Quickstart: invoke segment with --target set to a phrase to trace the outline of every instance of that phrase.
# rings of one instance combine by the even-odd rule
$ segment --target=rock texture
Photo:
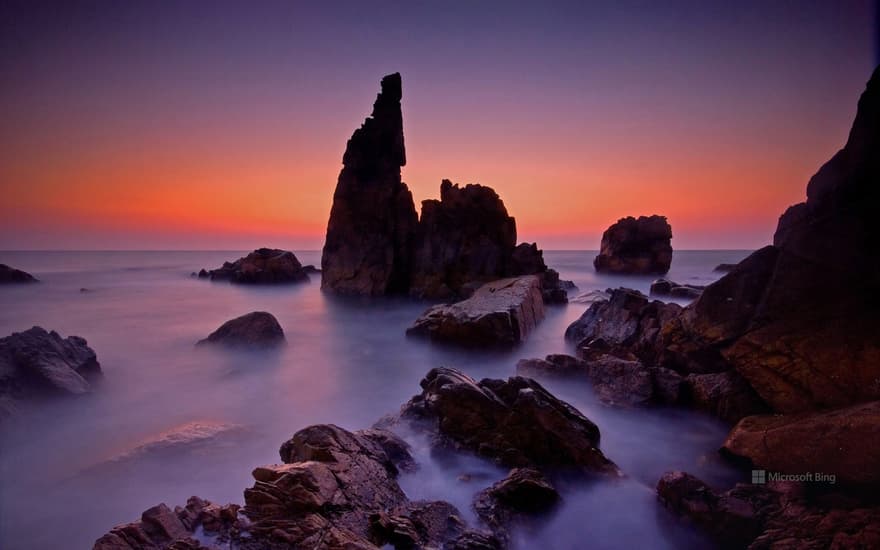
[[[101,377],[101,369],[94,352],[83,338],[76,336],[64,338],[54,331],[48,332],[40,327],[34,327],[26,331],[12,334],[0,340],[0,418],[10,415],[17,407],[16,402],[20,399],[44,396],[77,395],[90,392],[95,381]]]
[[[671,265],[673,251],[671,246],[672,230],[665,217],[654,215],[648,217],[642,216],[638,218],[628,217],[620,219],[603,233],[600,252],[593,262],[596,271],[623,274],[665,274]]]
[[[649,292],[651,296],[659,296],[683,299],[694,299],[699,297],[702,293],[705,287],[698,285],[681,284],[667,279],[659,279],[652,282]]]
[[[539,520],[556,507],[560,503],[561,498],[555,487],[540,471],[530,468],[515,468],[503,479],[477,494],[474,499],[474,509],[479,517],[496,535],[501,540],[508,542],[510,537],[509,529],[514,526],[521,527]]]
[[[282,463],[258,467],[253,471],[254,485],[244,491],[244,508],[233,505],[219,507],[193,496],[185,507],[172,510],[162,504],[145,512],[141,521],[115,528],[96,542],[95,550],[176,549],[203,548],[193,535],[198,526],[226,546],[246,550],[294,548],[335,549],[377,549],[387,545],[397,548],[500,548],[500,542],[490,535],[468,530],[457,509],[446,502],[409,501],[397,483],[398,467],[411,461],[406,444],[391,433],[376,429],[351,432],[332,425],[317,425],[301,430],[280,447]]]
[[[372,296],[407,292],[412,266],[418,220],[411,193],[401,178],[401,169],[406,163],[401,106],[402,91],[400,74],[395,73],[384,77],[371,115],[349,140],[343,158],[343,165],[334,195],[321,262],[323,290],[336,293]]]
[[[38,280],[28,273],[11,267],[5,264],[0,264],[0,284],[29,283],[38,282]]]
[[[421,381],[422,393],[412,398],[401,410],[400,419],[410,421],[417,427],[429,430],[434,435],[436,445],[468,450],[509,467],[532,467],[540,469],[565,469],[618,475],[620,470],[598,449],[600,433],[597,426],[568,404],[554,397],[534,380],[518,377],[501,380],[484,379],[479,383],[460,372],[450,368],[435,368]]]
[[[432,306],[406,331],[408,335],[425,336],[434,341],[452,343],[469,346],[508,346],[521,343],[544,316],[544,306],[539,276],[526,276],[517,278],[505,279],[485,284],[476,290],[470,298],[453,304]]]
[[[294,254],[288,251],[276,249],[260,248],[233,262],[225,262],[222,267],[210,271],[203,269],[197,274],[201,278],[208,278],[214,281],[227,281],[240,284],[277,284],[307,282],[309,278],[306,272]]]
[[[775,415],[750,416],[741,420],[731,431],[722,448],[727,454],[746,459],[755,467],[788,474],[821,473],[835,475],[837,483],[848,484],[863,490],[880,488],[880,400],[830,411],[779,416]]]
[[[286,340],[283,330],[277,320],[272,314],[265,312],[252,312],[226,322],[204,339],[199,341],[196,345],[220,345],[233,348],[241,348],[260,349],[277,347],[285,344]]]
[[[681,472],[667,472],[658,483],[657,490],[660,499],[670,511],[695,524],[711,534],[721,548],[758,550],[781,549],[836,550],[877,548],[880,544],[880,508],[858,504],[843,508],[832,507],[820,499],[812,498],[797,484],[778,484],[760,485],[738,484],[731,490],[719,494],[695,476]]]

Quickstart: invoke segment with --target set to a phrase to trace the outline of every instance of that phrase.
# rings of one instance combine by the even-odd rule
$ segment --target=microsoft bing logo
[[[751,480],[752,484],[766,484],[766,470],[752,470],[751,475]]]

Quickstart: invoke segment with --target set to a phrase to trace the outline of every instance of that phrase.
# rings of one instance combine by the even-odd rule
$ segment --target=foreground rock
[[[819,499],[809,497],[802,486],[796,484],[738,485],[727,492],[717,493],[696,477],[682,472],[667,472],[658,483],[657,492],[660,499],[670,511],[688,520],[712,535],[721,548],[778,549],[824,549],[877,548],[880,544],[880,508],[855,503],[845,508],[835,508]],[[834,500],[826,497],[825,502]]]
[[[343,159],[343,165],[334,195],[321,262],[323,290],[336,293],[372,296],[407,292],[412,266],[418,220],[411,193],[401,178],[401,169],[406,163],[401,106],[402,89],[400,73],[395,73],[384,77],[370,117],[353,134],[347,144]]]
[[[432,433],[437,445],[471,451],[509,467],[526,467],[573,470],[618,475],[620,470],[598,449],[600,435],[598,427],[570,405],[554,397],[535,381],[527,378],[515,377],[504,380],[484,379],[478,383],[457,370],[446,368],[435,368],[421,381],[422,393],[412,398],[401,410],[400,418]]]
[[[681,284],[667,279],[659,279],[651,283],[649,294],[652,296],[661,296],[682,299],[694,299],[699,297],[702,293],[705,287],[698,285]]]
[[[11,267],[5,264],[0,264],[0,284],[5,284],[28,283],[38,282],[38,280],[28,273]]]
[[[95,549],[120,550],[150,548],[202,548],[193,538],[194,530],[201,525],[207,534],[232,547],[249,550],[258,548],[375,549],[388,544],[396,548],[431,547],[467,548],[467,541],[484,543],[483,548],[499,548],[499,542],[489,535],[468,530],[455,507],[445,502],[409,502],[396,480],[402,451],[410,461],[406,444],[394,435],[380,430],[350,432],[332,425],[316,425],[298,432],[279,449],[283,463],[259,467],[253,471],[254,485],[244,492],[245,504],[240,510],[234,505],[219,507],[193,497],[185,507],[171,512],[164,504],[148,510],[141,521],[115,528],[96,542]]]
[[[751,416],[743,419],[733,428],[724,443],[723,450],[729,455],[745,459],[754,467],[787,474],[819,473],[835,476],[836,483],[848,485],[863,492],[880,487],[880,403],[876,401],[831,411],[785,415]]]
[[[628,217],[620,219],[603,233],[600,252],[594,261],[595,271],[622,274],[665,274],[669,270],[672,259],[672,249],[671,244],[672,230],[665,217],[654,215],[649,217],[642,216],[638,218]]]
[[[474,509],[483,522],[490,527],[499,539],[509,542],[509,529],[513,526],[527,526],[543,518],[560,503],[561,498],[555,487],[540,471],[529,468],[515,468],[503,479],[477,494],[474,500]]]
[[[277,284],[307,282],[309,278],[306,272],[296,257],[292,252],[276,249],[261,248],[233,262],[225,262],[221,268],[208,271],[203,268],[197,275],[201,278],[208,278],[214,281],[227,281],[240,284]]]
[[[407,331],[408,335],[427,337],[434,341],[452,343],[469,346],[508,346],[522,343],[544,316],[544,306],[539,276],[525,276],[520,278],[505,279],[485,284],[475,291],[471,297],[463,301],[448,305],[439,305],[429,308]]]
[[[20,333],[14,333],[0,340],[0,419],[15,412],[17,400],[44,396],[77,395],[90,392],[94,383],[101,378],[102,373],[94,351],[87,344],[86,340],[77,336],[62,338],[56,331],[48,332],[39,326]]]
[[[286,339],[283,330],[277,320],[272,314],[265,312],[252,312],[226,322],[204,339],[196,343],[200,346],[209,344],[235,348],[258,349],[275,348],[286,344]]]

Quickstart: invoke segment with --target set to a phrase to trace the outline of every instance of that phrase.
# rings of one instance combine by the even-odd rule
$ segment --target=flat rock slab
[[[540,277],[532,275],[522,277],[503,279],[488,283],[478,288],[470,298],[453,304],[432,306],[407,331],[408,335],[425,336],[435,341],[454,343],[464,345],[514,345],[524,341],[528,335],[545,316]]]

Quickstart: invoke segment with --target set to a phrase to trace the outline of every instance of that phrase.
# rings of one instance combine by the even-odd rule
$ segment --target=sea
[[[587,309],[583,303],[547,307],[546,317],[525,343],[509,351],[461,350],[406,337],[405,330],[430,304],[406,299],[344,299],[321,293],[319,275],[306,284],[276,287],[240,286],[197,279],[190,274],[244,256],[247,251],[1,251],[0,261],[35,275],[41,283],[0,287],[0,337],[38,325],[66,336],[83,336],[97,353],[104,375],[94,392],[82,397],[42,401],[23,408],[15,419],[0,426],[0,549],[87,549],[113,526],[138,519],[144,510],[159,503],[182,506],[192,494],[220,503],[243,503],[243,490],[253,484],[251,473],[256,466],[279,462],[278,447],[298,430],[315,423],[332,423],[351,430],[367,428],[420,392],[419,381],[434,366],[454,367],[477,379],[512,377],[517,360],[575,351],[563,338],[565,328]],[[728,427],[706,414],[671,408],[618,409],[599,404],[587,382],[547,381],[544,386],[594,421],[601,429],[601,448],[627,475],[622,481],[590,480],[562,488],[563,505],[547,518],[514,531],[515,548],[568,549],[709,548],[713,545],[693,528],[676,520],[656,499],[655,485],[665,471],[684,470],[721,489],[747,478],[720,459],[717,453]],[[475,493],[506,475],[504,470],[474,456],[432,453],[425,439],[406,433],[420,467],[399,480],[410,499],[442,499],[455,504],[469,523],[477,521],[470,502]],[[251,311],[268,311],[278,318],[289,343],[281,352],[232,352],[193,346],[225,321]],[[579,287],[570,296],[623,286],[647,293],[653,277],[600,275],[591,267],[596,251],[544,251],[547,264]],[[676,251],[668,277],[676,282],[704,285],[720,277],[714,266],[741,261],[750,251]],[[320,251],[295,251],[302,263],[320,265]]]

